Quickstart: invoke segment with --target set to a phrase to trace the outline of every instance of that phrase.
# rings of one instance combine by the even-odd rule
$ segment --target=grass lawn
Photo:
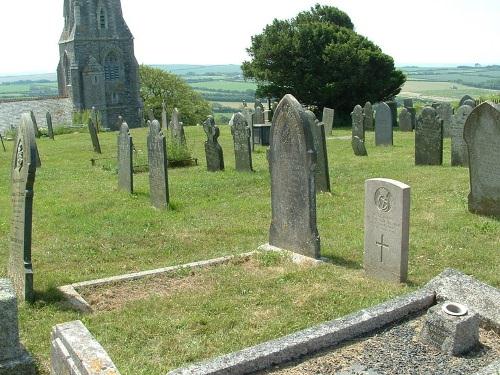
[[[453,267],[495,286],[500,286],[500,220],[470,214],[467,210],[468,170],[450,166],[450,142],[445,140],[445,164],[441,167],[414,167],[413,134],[396,132],[394,148],[374,148],[374,133],[367,133],[368,159],[353,156],[349,140],[331,139],[327,141],[333,194],[319,194],[317,200],[318,229],[321,236],[322,252],[332,262],[318,267],[296,266],[280,256],[262,255],[249,260],[158,280],[158,287],[147,284],[119,302],[88,316],[64,309],[54,288],[65,284],[251,251],[267,241],[271,215],[269,177],[265,148],[258,147],[254,155],[255,173],[235,173],[230,128],[222,125],[220,141],[224,150],[226,172],[206,172],[203,143],[206,138],[201,127],[186,127],[186,137],[200,166],[169,170],[171,211],[157,211],[150,207],[147,173],[135,175],[135,193],[131,195],[116,191],[117,177],[115,171],[116,133],[101,134],[102,160],[93,168],[89,160],[94,156],[89,135],[77,133],[57,136],[55,142],[45,138],[38,141],[42,166],[36,173],[32,247],[37,303],[20,305],[21,340],[36,358],[40,374],[48,374],[50,329],[57,323],[81,319],[109,353],[123,374],[160,374],[182,365],[232,351],[305,328],[381,302],[419,287],[447,267]],[[393,178],[409,184],[412,188],[409,281],[407,285],[395,285],[366,278],[362,269],[364,180],[375,177]],[[0,154],[0,278],[5,276],[8,256],[10,223],[9,170],[12,142],[7,142],[8,152]],[[132,133],[141,165],[145,159],[146,129],[133,129]],[[334,129],[334,136],[350,135],[350,131]],[[117,297],[107,290],[110,300]]]

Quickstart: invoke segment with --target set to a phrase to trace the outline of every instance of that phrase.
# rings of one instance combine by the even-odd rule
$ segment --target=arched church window
[[[70,84],[71,74],[69,58],[68,58],[67,54],[64,54],[63,60],[63,64],[65,79],[66,85],[68,85]]]
[[[105,79],[106,80],[118,80],[120,77],[120,64],[118,56],[114,52],[110,52],[106,57],[104,65]]]
[[[106,16],[105,12],[103,8],[101,8],[99,16],[100,27],[101,29],[105,29],[106,27]]]

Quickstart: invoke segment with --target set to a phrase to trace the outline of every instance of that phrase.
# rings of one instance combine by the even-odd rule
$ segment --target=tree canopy
[[[378,46],[354,31],[354,26],[347,14],[334,7],[317,5],[308,11],[302,12],[290,20],[274,20],[271,24],[266,26],[262,33],[252,37],[251,45],[247,50],[252,60],[243,62],[242,68],[245,78],[257,81],[257,96],[280,98],[289,92],[302,102],[319,108],[327,106],[348,114],[355,105],[368,101],[375,102],[391,99],[399,93],[406,78],[401,71],[395,69],[392,57],[384,54]]]
[[[185,125],[194,125],[198,123],[202,123],[211,112],[210,105],[199,93],[195,91],[180,77],[157,68],[141,65],[139,70],[141,85],[140,93],[146,110],[152,109],[157,120],[161,118],[162,102],[165,101],[169,118],[174,108],[178,108],[181,114],[181,119]]]

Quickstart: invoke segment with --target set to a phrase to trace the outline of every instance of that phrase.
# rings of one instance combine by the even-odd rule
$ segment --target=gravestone
[[[168,129],[167,115],[165,102],[163,100],[162,105],[161,122],[161,128],[164,129]]]
[[[265,124],[264,113],[260,106],[257,106],[253,115],[253,124]]]
[[[151,108],[147,110],[148,120],[150,121],[154,121],[155,119],[154,112]]]
[[[431,107],[425,107],[418,119],[415,134],[415,165],[442,165],[443,161],[443,130],[442,121],[437,114],[436,110]]]
[[[261,108],[260,109],[263,114],[264,110],[264,107],[262,103],[259,99],[256,99],[254,103],[254,110],[257,110],[257,108]]]
[[[474,101],[475,104],[474,98],[469,95],[464,95],[461,99],[459,103],[459,106],[461,106],[465,104],[465,101],[470,100]]]
[[[41,134],[38,127],[36,118],[33,111],[30,111],[30,115],[32,124],[33,124],[34,134],[36,138],[38,138],[42,135]]]
[[[54,140],[54,135],[52,119],[50,112],[46,112],[46,119],[48,132],[48,136],[50,139]]]
[[[2,145],[3,150],[5,151],[3,152],[6,152],[6,148],[3,140],[3,137],[0,132],[0,141]]]
[[[92,119],[97,132],[99,132],[100,128],[99,119],[98,113],[95,107],[93,106],[91,110],[90,117]]]
[[[207,141],[205,141],[205,148],[207,167],[207,171],[219,171],[224,170],[224,166],[223,151],[218,141],[220,134],[220,130],[215,124],[213,116],[208,116],[207,120],[203,124],[204,130],[207,136]]]
[[[324,107],[323,111],[322,120],[325,130],[325,135],[329,137],[332,133],[333,126],[334,120],[334,116],[335,112],[334,109],[328,108],[329,107]]]
[[[411,117],[411,124],[412,130],[416,128],[416,123],[417,119],[416,108],[410,107],[406,108],[409,113],[410,113]]]
[[[254,144],[253,127],[253,114],[251,109],[247,107],[246,102],[243,104],[245,104],[243,108],[242,113],[245,118],[250,129],[250,131],[251,137],[250,135],[252,151],[254,150],[255,142]]]
[[[409,98],[405,99],[404,98],[403,105],[406,108],[413,108],[413,99]]]
[[[467,105],[471,107],[471,108],[475,108],[476,106],[476,105],[475,101],[471,99],[466,99],[468,100],[465,100],[463,105]]]
[[[352,139],[351,146],[352,144],[353,151],[356,156],[368,156],[368,154],[365,146],[365,142],[358,137],[359,136],[353,136]]]
[[[468,152],[466,143],[463,136],[465,123],[473,108],[467,105],[462,105],[464,106],[459,107],[453,117],[452,123],[451,134],[451,166],[461,166],[468,167]]]
[[[149,172],[150,196],[151,203],[155,208],[162,209],[168,208],[169,200],[168,175],[167,162],[166,139],[160,128],[160,123],[156,120],[149,123],[149,131],[147,139]]]
[[[363,109],[364,119],[364,127],[365,131],[368,130],[373,130],[374,128],[374,124],[373,109],[372,105],[369,101],[367,102],[366,102]]]
[[[409,234],[410,202],[410,187],[398,181],[388,179],[378,178],[365,181],[365,229],[364,262],[365,272],[370,276],[384,280],[395,282],[403,282],[407,280],[408,264]]]
[[[353,110],[351,114],[352,122],[352,137],[358,136],[357,137],[364,141],[365,140],[364,119],[363,109],[360,105],[356,105]]]
[[[401,109],[399,116],[399,127],[401,132],[413,132],[412,119],[411,113],[408,110],[408,109],[404,107],[404,108]]]
[[[324,125],[325,124],[319,122],[313,112],[309,111],[306,111],[306,115],[308,120],[308,125],[311,130],[315,152],[316,152],[316,164],[314,172],[316,192],[331,192],[328,163],[328,158]]]
[[[11,196],[12,210],[10,248],[10,253],[8,267],[8,274],[13,283],[17,295],[20,300],[34,301],[33,280],[33,270],[31,258],[32,218],[35,176],[37,167],[41,167],[36,143],[32,121],[29,114],[23,114],[18,128],[13,150],[11,173]]]
[[[391,113],[392,127],[394,128],[398,126],[397,107],[397,103],[394,101],[389,101],[385,103],[390,107]]]
[[[243,114],[237,112],[234,116],[231,131],[233,138],[235,157],[235,166],[237,171],[253,171],[252,162],[251,135],[250,128]]]
[[[92,143],[94,151],[95,152],[100,154],[102,153],[98,136],[97,131],[97,130],[92,119],[93,118],[89,118],[88,123],[88,128]]]
[[[464,137],[468,148],[470,181],[471,190],[468,199],[469,211],[480,214],[500,217],[500,111],[489,102],[485,102],[476,107],[467,118],[464,128]]]
[[[129,193],[133,193],[133,144],[132,140],[127,123],[123,122],[120,128],[120,131],[118,137],[118,188]]]
[[[313,258],[320,258],[320,239],[316,225],[316,212],[315,181],[314,174],[316,158],[311,130],[308,126],[308,121],[304,110],[298,101],[291,95],[287,94],[279,103],[274,116],[271,131],[270,147],[268,151],[268,157],[271,179],[272,222],[270,227],[269,244],[276,247],[292,251]]]
[[[185,134],[182,121],[181,123],[180,120],[180,116],[179,112],[177,108],[174,108],[173,112],[172,113],[172,118],[170,123],[171,129],[172,141],[183,146],[186,146],[186,141]]]
[[[375,142],[376,146],[393,146],[393,131],[391,109],[386,103],[383,102],[378,104],[375,117]]]
[[[438,115],[443,122],[443,136],[449,138],[451,135],[451,126],[453,113],[453,109],[450,103],[441,103],[436,110],[438,114]]]

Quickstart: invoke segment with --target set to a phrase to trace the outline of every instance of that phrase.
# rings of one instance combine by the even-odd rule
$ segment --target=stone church
[[[139,127],[142,110],[142,103],[139,93],[139,81],[138,64],[134,54],[133,36],[124,20],[120,0],[64,0],[64,28],[59,43],[60,59],[57,70],[58,76],[59,94],[63,97],[71,97],[75,111],[80,111],[94,107],[100,112],[102,120],[102,126],[118,130],[117,117],[121,115],[130,127]]]

